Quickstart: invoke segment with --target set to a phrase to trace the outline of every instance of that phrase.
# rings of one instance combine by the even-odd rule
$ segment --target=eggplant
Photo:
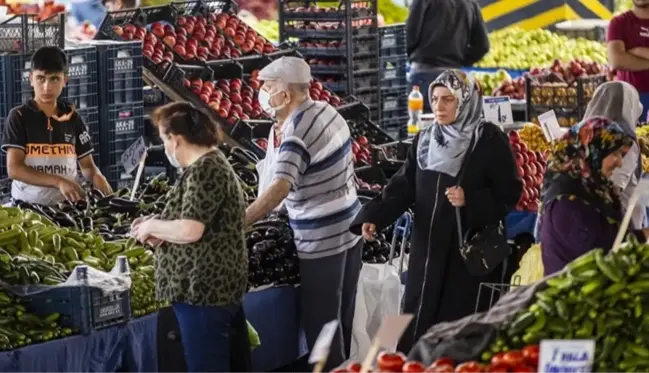
[[[272,227],[271,227],[267,229],[264,235],[265,238],[276,239],[280,238],[281,236],[281,234],[278,228]]]
[[[111,211],[119,213],[134,213],[138,211],[140,203],[136,201],[132,201],[122,198],[114,197],[116,198],[111,199],[109,203],[109,208],[110,206]]]
[[[82,225],[84,230],[89,231],[94,229],[94,224],[93,220],[89,217],[83,217],[85,218],[81,219],[81,225]]]
[[[77,229],[79,228],[77,223],[71,216],[66,213],[62,211],[58,211],[52,218],[53,222],[54,221],[62,227],[68,227]]]
[[[247,168],[243,166],[238,165],[234,167],[234,170],[237,175],[246,185],[251,186],[258,186],[258,176],[256,172]]]

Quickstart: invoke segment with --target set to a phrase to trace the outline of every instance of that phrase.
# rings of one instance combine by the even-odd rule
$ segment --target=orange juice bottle
[[[420,91],[418,86],[414,85],[408,97],[408,108],[409,118],[407,128],[408,137],[415,137],[420,129],[421,120],[421,116],[423,112],[423,96]]]

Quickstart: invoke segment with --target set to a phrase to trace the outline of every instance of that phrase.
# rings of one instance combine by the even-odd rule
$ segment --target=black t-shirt
[[[60,101],[57,104],[58,115],[49,118],[39,109],[34,101],[30,100],[23,105],[13,108],[6,119],[3,137],[2,151],[7,152],[7,148],[15,148],[23,150],[26,154],[25,163],[38,171],[62,176],[71,180],[77,180],[77,161],[93,152],[91,137],[82,119],[70,104]],[[12,184],[12,197],[23,201],[46,204],[56,203],[64,198],[58,189],[31,185],[15,180]]]

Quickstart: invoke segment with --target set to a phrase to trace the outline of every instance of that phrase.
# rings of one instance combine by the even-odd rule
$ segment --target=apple
[[[406,359],[404,355],[400,353],[395,353],[381,352],[377,358],[377,363],[380,371],[401,372],[402,368],[406,361]],[[359,159],[362,161],[364,159]]]

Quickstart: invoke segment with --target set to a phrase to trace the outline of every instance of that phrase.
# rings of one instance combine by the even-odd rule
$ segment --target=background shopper
[[[475,312],[477,294],[481,283],[504,283],[502,264],[486,276],[472,276],[467,269],[459,250],[460,245],[455,217],[455,207],[462,207],[462,225],[465,230],[482,228],[500,223],[519,200],[522,186],[507,135],[495,125],[482,119],[482,98],[473,80],[460,70],[447,70],[429,88],[430,103],[434,110],[436,120],[432,126],[420,132],[414,140],[404,165],[390,180],[380,196],[362,207],[351,228],[352,232],[362,233],[366,239],[372,239],[374,234],[393,222],[412,206],[415,215],[404,300],[403,312],[416,315],[399,343],[398,351],[408,352],[416,341],[432,326],[440,322],[456,320]],[[463,180],[458,187],[456,183],[463,158],[469,156]],[[479,303],[479,311],[489,308],[489,304]]]

